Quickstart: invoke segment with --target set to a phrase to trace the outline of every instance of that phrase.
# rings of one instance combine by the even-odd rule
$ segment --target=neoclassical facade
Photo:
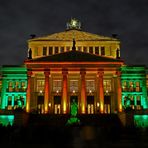
[[[116,36],[106,37],[82,31],[80,22],[76,19],[72,19],[67,23],[67,27],[64,32],[56,33],[41,37],[32,36],[32,38],[28,40],[28,57],[24,62],[23,67],[7,67],[3,66],[1,69],[1,110],[12,110],[18,107],[22,107],[27,113],[34,112],[44,114],[69,114],[71,104],[74,100],[78,106],[78,114],[101,114],[106,113],[106,114],[122,112],[128,108],[136,110],[148,109],[147,90],[147,71],[145,66],[127,66],[120,57],[120,41]]]

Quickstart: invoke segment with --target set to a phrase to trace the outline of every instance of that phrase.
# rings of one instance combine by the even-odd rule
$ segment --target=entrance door
[[[110,114],[111,112],[111,96],[104,96],[104,113]]]
[[[90,114],[94,114],[94,96],[87,96],[87,113]]]
[[[54,113],[56,114],[60,114],[61,112],[61,96],[54,96]]]
[[[44,112],[44,96],[38,96],[37,101],[37,111],[39,114],[43,114]]]

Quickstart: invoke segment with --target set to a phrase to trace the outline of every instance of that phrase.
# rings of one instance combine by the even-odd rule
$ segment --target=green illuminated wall
[[[14,115],[0,115],[0,124],[4,125],[2,126],[7,126],[8,124],[13,125],[14,121]]]
[[[140,103],[141,109],[147,109],[148,107],[147,95],[146,80],[146,68],[143,66],[122,66],[121,68],[122,76],[121,74],[122,91],[122,104],[123,108],[126,108],[131,106],[131,101],[132,103],[132,104],[135,108],[133,109],[136,109],[139,104],[136,102],[138,102],[137,100],[138,96],[140,99]],[[139,86],[137,86],[137,83],[139,83]],[[126,86],[125,88],[125,84],[126,82]],[[133,100],[131,99],[132,97],[133,99]],[[132,82],[132,86],[131,84]]]
[[[148,127],[148,115],[134,115],[134,122],[135,126],[140,127]]]
[[[27,80],[27,70],[25,66],[11,66],[7,67],[9,66],[4,66],[0,68],[0,71],[2,75],[2,86],[1,95],[0,108],[3,109],[8,109],[8,106],[12,107],[13,110],[16,107],[21,107],[25,108],[26,104],[26,98]],[[10,108],[9,108],[10,110],[12,109]],[[11,82],[11,87],[10,85]]]

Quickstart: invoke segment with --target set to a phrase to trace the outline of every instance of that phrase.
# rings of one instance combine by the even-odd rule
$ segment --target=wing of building
[[[148,109],[146,67],[144,66],[131,66],[125,65],[123,59],[120,58],[120,40],[116,37],[106,37],[82,31],[80,21],[73,19],[67,24],[67,28],[65,31],[41,37],[32,36],[32,38],[28,40],[28,59],[25,59],[23,66],[18,66],[14,67],[10,66],[2,66],[0,71],[1,73],[1,79],[0,83],[1,87],[1,95],[0,106],[2,112],[11,111],[21,108],[29,113],[46,114],[70,114],[72,101],[75,101],[78,106],[77,110],[79,114],[113,114],[126,112],[127,110],[142,111]]]

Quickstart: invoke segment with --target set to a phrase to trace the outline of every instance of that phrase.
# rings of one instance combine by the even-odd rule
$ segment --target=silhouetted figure
[[[72,51],[76,51],[76,45],[75,47],[76,42],[74,38],[73,41]]]
[[[120,59],[120,50],[118,48],[116,51],[116,58],[119,59]]]
[[[31,47],[28,52],[28,59],[32,59],[32,52]]]

